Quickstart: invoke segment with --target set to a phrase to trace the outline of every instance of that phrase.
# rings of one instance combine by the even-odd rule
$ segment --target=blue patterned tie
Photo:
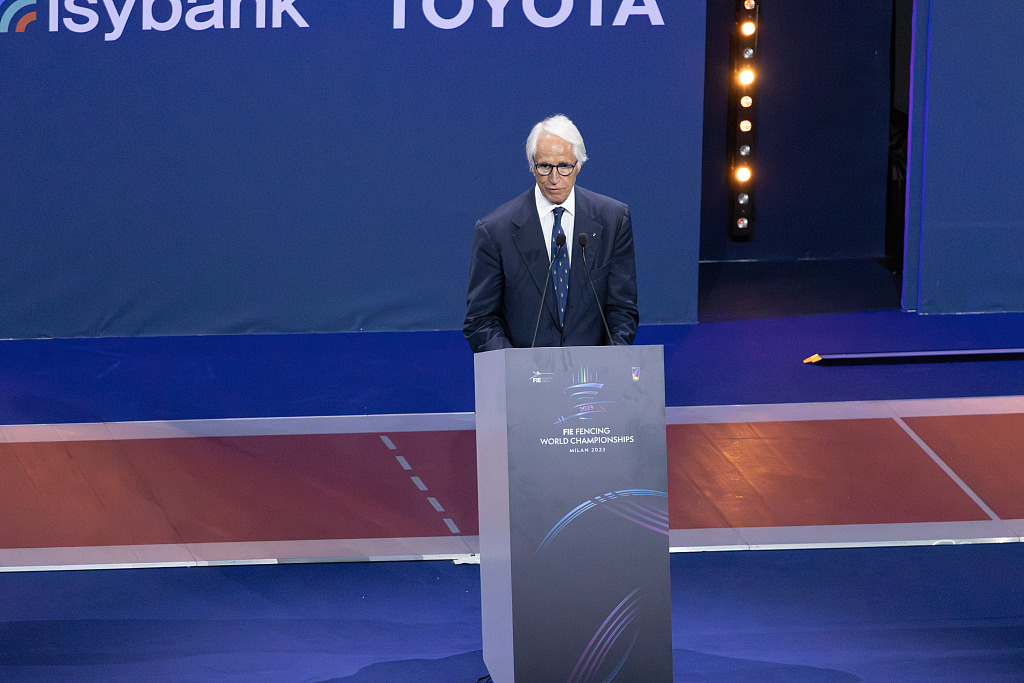
[[[568,244],[566,243],[557,253],[557,257],[554,261],[552,274],[558,303],[559,319],[560,325],[564,323],[564,319],[569,283],[569,269]],[[557,235],[564,234],[561,223],[561,217],[565,210],[563,207],[557,207],[553,209],[554,221],[551,242],[551,251],[553,255],[557,248],[556,243]]]

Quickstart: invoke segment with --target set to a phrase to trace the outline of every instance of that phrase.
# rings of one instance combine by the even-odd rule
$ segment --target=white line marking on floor
[[[411,475],[410,479],[419,491],[426,492],[429,488],[419,475]],[[413,471],[413,467],[403,455],[396,455],[395,457],[402,469],[408,472]],[[435,496],[428,496],[427,500],[434,509],[438,512],[445,512],[445,509]],[[388,436],[384,435],[379,435],[383,443],[391,450],[397,450],[397,448]],[[458,528],[452,520],[448,518],[444,518],[445,523],[453,534],[460,534]]]
[[[988,514],[991,519],[996,520],[1000,519],[996,514],[932,449],[927,444],[924,440],[920,437],[899,417],[893,418],[901,427],[929,456],[979,507]]]

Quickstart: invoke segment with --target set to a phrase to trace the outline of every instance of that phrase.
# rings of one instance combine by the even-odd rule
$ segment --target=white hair
[[[559,114],[550,117],[536,124],[533,128],[526,142],[526,152],[529,165],[532,172],[536,153],[538,140],[541,134],[545,132],[556,136],[572,145],[573,153],[577,160],[577,164],[581,166],[587,159],[584,141],[577,127],[568,117]]]

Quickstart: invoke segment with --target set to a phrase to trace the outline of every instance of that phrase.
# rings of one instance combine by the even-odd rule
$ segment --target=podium
[[[672,673],[663,351],[661,346],[608,346],[496,350],[475,355],[476,420],[484,660],[495,683],[672,682]]]

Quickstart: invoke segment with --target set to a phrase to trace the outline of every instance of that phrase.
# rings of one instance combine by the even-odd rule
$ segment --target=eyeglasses
[[[542,176],[546,176],[550,175],[553,169],[557,169],[558,175],[565,177],[571,175],[574,169],[577,164],[570,164],[562,162],[556,165],[545,163],[538,163],[533,165],[537,173]]]

